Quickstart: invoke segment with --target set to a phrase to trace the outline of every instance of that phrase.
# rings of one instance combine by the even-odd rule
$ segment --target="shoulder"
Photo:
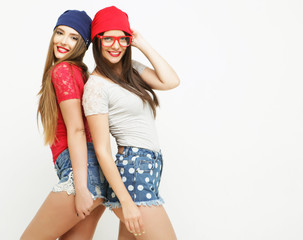
[[[61,80],[65,79],[66,80],[72,78],[72,68],[70,63],[64,62],[58,63],[60,64],[55,65],[52,71],[51,77],[53,82],[63,81]]]
[[[109,92],[107,82],[109,82],[102,77],[94,75],[90,75],[88,81],[84,84],[83,103],[84,109],[86,116],[98,113],[106,113],[107,111],[107,107],[105,107],[105,111],[102,107],[106,106],[108,102],[109,96]],[[100,109],[102,108],[103,110]]]
[[[132,60],[132,63],[133,67],[139,74],[140,75],[142,74],[146,67],[145,65],[135,60]]]
[[[71,72],[72,68],[72,64],[71,64],[67,62],[62,62],[60,63],[55,65],[52,71],[52,75],[57,74],[63,72]]]
[[[52,71],[52,75],[62,73],[68,74],[77,73],[82,73],[82,69],[74,64],[67,62],[62,62],[56,65],[55,66]]]
[[[57,82],[63,80],[65,81],[78,79],[81,80],[82,80],[82,69],[79,67],[71,63],[67,62],[62,62],[58,64],[53,68],[51,76],[52,80]]]
[[[102,77],[97,75],[90,75],[88,80],[85,85],[85,88],[100,88],[105,89],[109,87],[111,83],[109,81]]]

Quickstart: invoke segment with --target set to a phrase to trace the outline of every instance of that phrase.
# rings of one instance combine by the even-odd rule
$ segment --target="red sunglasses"
[[[119,37],[113,36],[103,36],[97,35],[98,38],[101,39],[101,44],[106,47],[112,47],[117,40],[119,44],[121,47],[127,47],[131,44],[133,37],[131,36],[117,36]]]

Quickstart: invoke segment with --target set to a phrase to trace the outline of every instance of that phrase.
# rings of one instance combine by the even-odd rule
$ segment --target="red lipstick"
[[[57,46],[57,48],[58,52],[63,53],[67,53],[69,50],[63,47],[59,46]]]
[[[109,54],[113,57],[119,57],[121,53],[121,52],[112,51],[108,51]]]

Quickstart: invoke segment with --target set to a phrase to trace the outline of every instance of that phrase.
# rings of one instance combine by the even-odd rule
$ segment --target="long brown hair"
[[[151,107],[153,111],[154,116],[156,117],[156,107],[160,105],[157,97],[155,93],[151,87],[146,83],[144,81],[136,70],[132,66],[132,58],[131,47],[127,47],[126,51],[124,55],[121,60],[122,62],[122,72],[120,76],[115,72],[113,70],[110,66],[108,60],[105,59],[101,52],[102,44],[96,36],[93,41],[93,54],[95,61],[96,65],[96,69],[98,73],[110,79],[110,80],[140,97],[144,103],[148,103]]]
[[[53,84],[51,79],[52,71],[56,65],[62,62],[67,62],[70,64],[74,64],[82,69],[83,79],[84,83],[87,80],[89,75],[87,66],[83,62],[83,58],[87,49],[84,40],[80,36],[74,48],[67,54],[62,59],[57,59],[54,54],[54,45],[53,40],[57,31],[57,27],[54,31],[50,41],[48,52],[44,69],[42,80],[42,84],[41,89],[37,95],[40,96],[38,108],[37,113],[37,121],[40,115],[41,120],[44,130],[44,143],[50,145],[54,143],[55,139],[57,125],[58,113],[58,105],[56,96]]]

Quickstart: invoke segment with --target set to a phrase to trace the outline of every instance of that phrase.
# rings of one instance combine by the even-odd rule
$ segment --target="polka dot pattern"
[[[134,152],[138,152],[140,150],[137,148],[133,147],[132,150]]]
[[[143,152],[146,151],[135,147],[126,148],[124,154],[129,154],[128,156],[122,155],[118,155],[117,158],[116,163],[120,173],[122,181],[129,192],[132,198],[137,202],[142,202],[158,200],[159,198],[158,186],[160,185],[160,177],[162,165],[161,159],[155,159],[158,157],[151,153],[147,152]],[[115,202],[119,201],[116,195],[113,190],[109,186],[107,196],[110,202]]]

